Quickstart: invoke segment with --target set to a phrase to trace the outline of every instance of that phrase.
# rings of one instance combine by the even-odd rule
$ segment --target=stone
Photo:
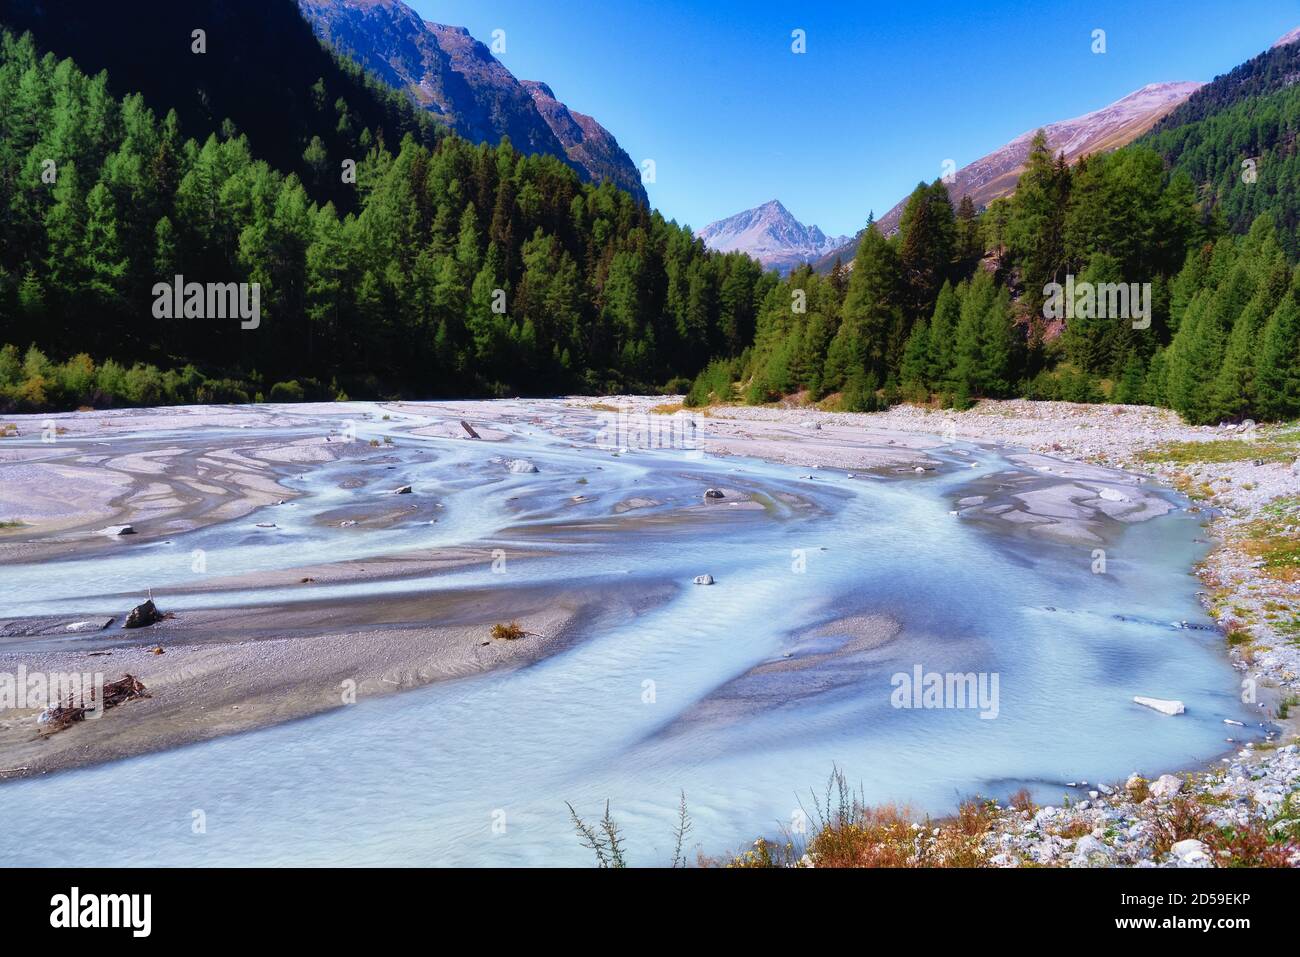
[[[1194,839],[1188,839],[1177,842],[1172,846],[1171,851],[1175,857],[1187,864],[1209,863],[1211,859],[1208,848],[1201,841]]]
[[[117,537],[127,535],[133,535],[137,533],[132,525],[128,524],[109,526],[101,530],[101,534],[111,537]]]
[[[1161,799],[1171,797],[1180,792],[1183,786],[1183,780],[1170,774],[1164,774],[1149,786],[1151,796]]]
[[[1111,853],[1111,849],[1095,836],[1089,834],[1080,838],[1076,846],[1076,854],[1086,860],[1093,855],[1101,855],[1108,858]]]
[[[710,585],[714,584],[714,580],[711,574],[704,574],[695,577],[692,582],[697,585]]]
[[[1170,699],[1160,699],[1142,696],[1134,696],[1133,701],[1138,704],[1152,709],[1167,715],[1178,715],[1185,713],[1185,707],[1182,701]]]
[[[393,490],[392,494],[412,494],[412,487],[409,485],[403,485]]]
[[[124,625],[125,628],[136,628],[149,626],[161,620],[163,616],[158,610],[154,602],[150,599],[132,609],[128,615]]]
[[[529,461],[524,459],[517,459],[508,462],[508,468],[510,472],[518,474],[535,473],[539,471],[536,465]]]
[[[704,493],[704,497],[707,499],[720,499],[725,497],[724,493],[720,490],[715,488],[708,488]]]
[[[105,620],[86,620],[68,623],[65,627],[66,631],[76,633],[98,631],[102,630],[112,624],[113,620],[111,617]]]

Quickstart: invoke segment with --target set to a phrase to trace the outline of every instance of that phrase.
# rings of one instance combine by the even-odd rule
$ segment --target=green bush
[[[286,382],[276,382],[270,390],[269,401],[274,402],[300,402],[304,400],[305,394],[302,386],[296,379]]]

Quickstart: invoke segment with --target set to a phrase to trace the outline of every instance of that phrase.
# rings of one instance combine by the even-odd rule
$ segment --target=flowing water
[[[688,845],[716,855],[795,827],[835,766],[871,801],[904,801],[921,811],[944,812],[972,793],[1002,797],[1025,784],[1042,800],[1059,801],[1067,782],[1121,780],[1136,768],[1152,773],[1211,760],[1224,750],[1224,717],[1247,720],[1217,633],[1170,627],[1175,620],[1207,625],[1190,568],[1201,552],[1197,519],[1183,510],[1127,529],[1108,549],[1108,574],[1093,575],[1091,549],[1025,541],[962,521],[949,513],[960,485],[1010,467],[994,450],[970,445],[935,453],[954,466],[916,479],[816,471],[675,449],[613,452],[593,445],[590,433],[556,434],[519,416],[501,443],[414,437],[418,414],[381,421],[376,409],[358,406],[362,439],[389,434],[397,467],[386,474],[442,501],[439,521],[343,530],[318,519],[359,494],[338,487],[356,460],[304,466],[284,481],[299,497],[234,521],[81,559],[3,567],[0,608],[8,616],[121,611],[121,595],[148,581],[164,607],[179,611],[305,600],[306,590],[166,592],[195,582],[186,556],[202,548],[209,568],[226,575],[483,541],[511,550],[544,549],[496,574],[483,563],[429,577],[312,587],[309,599],[547,585],[602,588],[672,585],[668,598],[630,617],[589,622],[566,648],[530,666],[436,684],[268,729],[0,786],[0,863],[37,865],[584,864],[591,860],[574,835],[566,801],[591,820],[609,803],[637,865],[668,862],[678,802],[683,791],[695,826]],[[996,718],[975,708],[905,709],[891,705],[892,675],[922,670],[997,676]],[[898,623],[894,640],[845,653],[842,618],[875,615]],[[764,508],[696,507],[710,484],[744,491]],[[1172,719],[1131,703],[1135,694],[1182,699],[1189,713]],[[633,495],[663,503],[614,520],[614,504]],[[500,458],[531,459],[540,472],[512,475]],[[138,434],[112,440],[120,448],[170,437]],[[540,403],[540,416],[559,421],[560,406]],[[321,425],[305,418],[298,435],[319,434]],[[693,587],[691,577],[708,572],[717,584]],[[207,830],[194,834],[195,811],[203,811]]]

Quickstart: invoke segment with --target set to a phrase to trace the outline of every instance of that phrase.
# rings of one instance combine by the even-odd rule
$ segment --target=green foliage
[[[391,151],[378,143],[356,154],[357,183],[339,203],[318,201],[320,178],[336,179],[333,142],[323,133],[296,146],[287,176],[256,157],[252,138],[230,131],[186,141],[175,113],[159,119],[133,94],[116,100],[108,76],[86,77],[71,61],[39,56],[31,38],[0,35],[0,235],[0,310],[7,339],[37,343],[52,356],[112,356],[126,371],[109,366],[107,387],[89,401],[137,402],[168,391],[137,363],[162,369],[198,365],[213,383],[202,391],[231,402],[258,391],[249,363],[252,356],[269,383],[334,382],[322,395],[484,395],[652,389],[657,382],[696,376],[712,357],[737,356],[753,339],[758,304],[777,281],[746,256],[709,253],[688,229],[665,220],[613,186],[583,184],[573,170],[553,156],[522,156],[506,142],[494,147],[413,131]],[[245,331],[233,319],[159,318],[154,287],[179,276],[196,283],[258,283],[261,326]],[[85,388],[25,374],[23,406],[60,404]],[[58,157],[52,183],[42,177],[46,157]]]

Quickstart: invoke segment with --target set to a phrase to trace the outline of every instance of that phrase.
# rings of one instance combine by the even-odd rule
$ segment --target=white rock
[[[720,490],[715,488],[707,488],[703,496],[708,499],[720,499],[725,497],[724,493]]]
[[[1170,774],[1163,774],[1155,782],[1150,785],[1150,794],[1157,798],[1168,798],[1180,792],[1183,786],[1183,780]]]
[[[95,621],[86,620],[69,623],[64,628],[69,632],[76,632],[99,631],[111,624],[112,620],[111,619]]]
[[[1201,841],[1194,839],[1186,839],[1173,844],[1171,851],[1176,857],[1185,863],[1193,864],[1211,861],[1208,849]]]
[[[1106,487],[1100,490],[1099,495],[1103,500],[1117,502],[1124,502],[1129,500],[1127,496],[1117,490]]]
[[[109,526],[101,530],[101,534],[111,537],[136,534],[136,531],[132,525],[128,524]]]
[[[1077,855],[1087,858],[1095,854],[1100,854],[1109,857],[1110,853],[1110,849],[1104,843],[1094,836],[1090,834],[1080,838],[1076,846],[1076,851]]]
[[[1132,701],[1167,715],[1176,715],[1185,713],[1185,707],[1182,701],[1171,699],[1160,699],[1142,696],[1135,696]]]
[[[695,577],[692,582],[697,585],[710,585],[714,584],[714,580],[711,574],[704,574]]]
[[[412,494],[412,487],[409,485],[403,485],[392,490],[392,494]]]
[[[537,466],[528,460],[522,459],[518,459],[508,462],[508,468],[510,472],[519,474],[528,473],[534,473],[538,472]]]
[[[1243,722],[1232,719],[1223,718],[1223,723],[1234,726],[1241,727],[1245,726]]]

